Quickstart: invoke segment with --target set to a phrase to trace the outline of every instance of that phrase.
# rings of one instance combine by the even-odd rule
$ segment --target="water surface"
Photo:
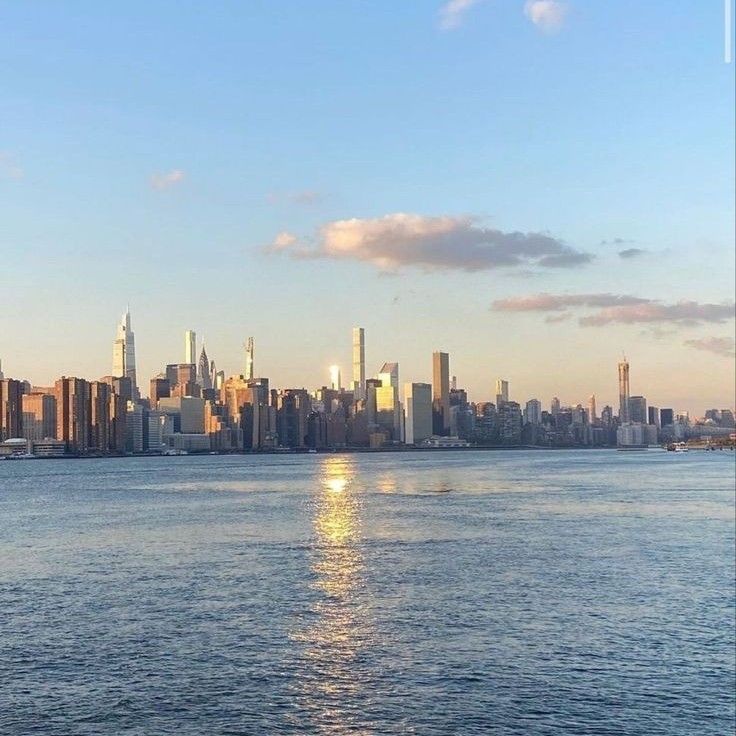
[[[502,451],[335,455],[141,458],[0,463],[0,734],[390,734],[730,734],[734,725],[734,459],[733,453],[618,453],[610,451]]]

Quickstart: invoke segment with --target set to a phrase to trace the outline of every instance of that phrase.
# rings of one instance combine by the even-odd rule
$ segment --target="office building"
[[[647,407],[646,399],[642,396],[630,396],[628,403],[629,410],[628,415],[628,421],[635,423],[647,424],[648,420]]]
[[[183,362],[187,364],[196,364],[197,360],[196,343],[196,332],[192,330],[186,330],[184,337],[184,357]]]
[[[341,391],[341,374],[339,366],[335,365],[331,365],[329,370],[330,374],[330,383],[332,390],[337,391]]]
[[[597,419],[596,400],[595,393],[589,397],[588,404],[588,419],[591,424],[597,424]]]
[[[496,404],[498,408],[509,401],[509,385],[508,381],[501,379],[497,379],[495,384]]]
[[[210,372],[210,362],[207,355],[205,346],[203,341],[202,347],[197,366],[197,383],[203,390],[212,389],[212,380]]]
[[[656,407],[650,405],[647,409],[647,423],[655,426],[660,429],[660,410]]]
[[[525,424],[538,425],[542,424],[542,402],[536,399],[531,399],[526,404],[524,412],[524,420]]]
[[[674,424],[674,410],[670,408],[661,408],[660,411],[660,427],[663,428]]]
[[[450,396],[449,373],[449,354],[437,350],[433,355],[433,379],[432,383],[433,395],[433,422],[434,434],[441,435],[448,435],[450,428]]]
[[[418,445],[433,434],[432,415],[432,385],[425,383],[405,383],[405,404],[406,408],[405,431],[405,443]]]
[[[139,396],[137,384],[136,371],[135,340],[131,325],[131,319],[129,309],[127,309],[118,325],[113,348],[113,360],[112,373],[113,377],[125,377],[130,378],[133,400],[138,400]]]

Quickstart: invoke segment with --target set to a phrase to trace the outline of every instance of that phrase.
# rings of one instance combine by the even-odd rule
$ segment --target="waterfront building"
[[[13,379],[0,379],[0,441],[22,437],[22,403],[23,387],[20,381]]]
[[[418,445],[432,435],[432,385],[425,383],[405,383],[405,404],[406,408],[405,429],[405,443],[409,445]]]
[[[90,416],[89,412],[90,400],[89,384],[85,379],[61,377],[55,384],[55,392],[57,415],[57,423],[56,438],[65,441],[69,453],[86,453],[90,447]]]
[[[106,455],[111,449],[111,439],[110,435],[111,423],[110,415],[112,392],[110,385],[101,381],[94,381],[89,383],[89,389],[90,405],[89,409],[90,427],[89,449]]]
[[[660,410],[656,407],[650,405],[647,409],[647,423],[655,426],[659,429],[661,427],[660,422]]]
[[[670,426],[674,424],[674,410],[670,408],[661,408],[660,411],[660,427],[662,428]]]
[[[126,435],[125,448],[128,453],[142,453],[144,450],[145,434],[145,409],[142,405],[128,400],[126,415]]]
[[[31,442],[43,440],[49,438],[56,438],[56,400],[54,395],[49,393],[33,392],[22,396],[22,435]]]

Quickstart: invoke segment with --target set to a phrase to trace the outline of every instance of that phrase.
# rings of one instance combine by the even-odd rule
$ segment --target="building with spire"
[[[113,348],[113,355],[112,376],[118,378],[126,377],[130,379],[132,388],[132,394],[135,400],[139,397],[136,375],[135,339],[131,326],[131,320],[129,308],[127,308],[118,325]]]
[[[202,389],[209,389],[213,387],[212,382],[210,362],[207,355],[205,345],[203,340],[201,352],[199,357],[197,373],[197,383],[200,385]]]

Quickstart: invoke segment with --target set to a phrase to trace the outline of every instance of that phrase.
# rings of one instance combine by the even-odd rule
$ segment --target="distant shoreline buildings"
[[[171,363],[150,380],[148,398],[141,397],[136,367],[135,341],[130,312],[126,308],[113,339],[112,373],[97,380],[61,376],[52,386],[33,386],[27,381],[0,377],[0,454],[33,453],[38,456],[105,455],[182,452],[242,452],[403,447],[518,447],[634,447],[685,439],[689,436],[730,435],[735,428],[732,409],[710,409],[699,424],[672,409],[650,406],[643,395],[630,396],[630,366],[625,357],[618,365],[619,412],[606,405],[598,412],[595,395],[589,397],[587,405],[563,406],[555,396],[546,411],[537,397],[526,401],[524,407],[511,399],[509,380],[496,379],[494,401],[471,402],[450,371],[450,354],[438,350],[432,354],[432,383],[405,382],[402,396],[398,362],[385,362],[373,378],[366,377],[365,328],[355,327],[352,332],[352,383],[344,387],[339,366],[330,366],[330,383],[311,391],[304,388],[271,388],[268,378],[256,376],[254,337],[245,340],[244,373],[227,377],[208,356],[203,342],[198,356],[196,331],[187,329],[184,336],[184,363]]]

